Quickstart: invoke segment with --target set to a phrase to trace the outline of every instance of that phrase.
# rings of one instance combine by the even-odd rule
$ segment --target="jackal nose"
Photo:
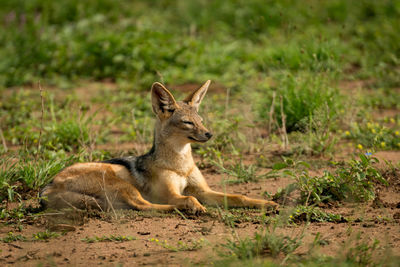
[[[205,135],[209,140],[213,135],[211,132],[206,132]]]

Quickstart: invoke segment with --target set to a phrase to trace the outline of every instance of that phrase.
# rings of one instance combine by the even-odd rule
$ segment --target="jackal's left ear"
[[[185,98],[183,101],[194,107],[198,110],[200,104],[206,93],[211,82],[209,79],[207,82],[203,84],[200,88],[196,90]]]
[[[174,98],[167,88],[165,88],[161,83],[155,82],[152,86],[151,92],[152,102],[152,107],[155,114],[159,116],[165,117],[169,117],[174,111],[178,106]]]

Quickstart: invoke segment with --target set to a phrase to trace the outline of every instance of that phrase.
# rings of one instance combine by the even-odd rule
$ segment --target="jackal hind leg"
[[[173,210],[175,206],[169,205],[165,205],[153,204],[142,198],[140,194],[135,196],[135,195],[131,193],[129,189],[123,191],[127,192],[114,191],[107,188],[107,191],[99,194],[97,196],[93,196],[77,192],[70,191],[58,192],[46,195],[48,205],[46,206],[56,209],[70,208],[85,209],[96,209],[104,211],[108,211],[118,209],[152,210],[164,210],[166,211]]]
[[[138,210],[158,210],[167,211],[174,210],[175,206],[174,205],[170,205],[154,204],[144,199],[140,193],[134,186],[129,183],[125,181],[121,180],[122,181],[118,185],[111,188],[107,188],[107,192],[114,197],[114,198],[119,205],[118,209],[119,208],[125,208],[122,206],[128,204],[130,209],[131,208]],[[106,196],[106,201],[109,202],[109,198],[108,200]],[[121,204],[122,201],[122,205]]]
[[[45,198],[41,201],[46,208],[61,209],[67,208],[80,209],[100,209],[102,210],[106,208],[106,206],[103,200],[99,198],[97,198],[87,195],[75,192],[58,190],[54,190],[51,188],[49,188],[43,192],[41,196]]]
[[[143,198],[137,188],[128,182],[119,178],[112,171],[106,171],[97,176],[93,173],[87,176],[81,176],[70,179],[65,179],[59,182],[55,181],[49,188],[44,190],[43,196],[47,197],[47,202],[49,206],[57,209],[65,207],[90,208],[105,210],[116,209],[157,210],[172,210],[176,207],[172,205],[164,205],[154,204],[149,202]]]
[[[129,208],[137,210],[162,210],[167,211],[172,210],[176,207],[172,205],[166,205],[154,204],[144,199],[136,187],[125,181],[121,179],[116,180],[112,179],[106,179],[104,184],[101,187],[101,191],[97,193],[98,197],[102,199],[107,209],[129,209]]]

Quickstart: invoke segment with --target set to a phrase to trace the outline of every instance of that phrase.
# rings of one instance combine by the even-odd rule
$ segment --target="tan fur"
[[[245,196],[234,194],[226,194],[211,190],[200,171],[195,164],[192,156],[190,143],[199,142],[206,142],[213,135],[203,126],[201,117],[197,113],[199,105],[207,90],[211,81],[207,81],[202,87],[192,93],[183,101],[177,102],[166,88],[158,82],[152,85],[152,106],[157,119],[155,128],[154,145],[153,150],[137,159],[136,164],[140,164],[140,172],[135,176],[123,165],[104,163],[77,163],[61,171],[54,179],[52,183],[43,190],[42,195],[47,198],[48,207],[57,208],[71,207],[80,208],[99,208],[104,210],[122,208],[131,208],[139,210],[155,209],[160,210],[185,209],[194,212],[202,212],[207,211],[202,204],[236,207],[252,207],[264,209],[277,209],[278,205],[274,202],[249,198]]]

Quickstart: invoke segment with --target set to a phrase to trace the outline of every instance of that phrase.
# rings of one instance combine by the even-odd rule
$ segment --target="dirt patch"
[[[115,83],[109,81],[106,81],[102,82],[86,82],[79,85],[79,87],[75,88],[74,89],[75,94],[79,96],[79,98],[85,101],[90,101],[93,97],[100,95],[103,90],[112,91],[110,92],[115,91],[118,89],[118,85]]]
[[[379,151],[375,153],[372,155],[380,160],[380,164],[379,165],[383,167],[386,165],[385,162],[386,161],[392,162],[394,164],[400,163],[400,151]]]
[[[375,82],[373,79],[368,79],[370,80],[344,80],[339,83],[339,88],[341,88],[344,93],[348,94],[352,94],[356,91],[360,89],[369,87],[370,86]]]
[[[391,118],[395,118],[398,114],[399,116],[400,111],[397,109],[377,109],[379,110],[374,110],[373,114],[373,118],[379,120],[377,119]],[[399,93],[400,95],[400,92]]]

